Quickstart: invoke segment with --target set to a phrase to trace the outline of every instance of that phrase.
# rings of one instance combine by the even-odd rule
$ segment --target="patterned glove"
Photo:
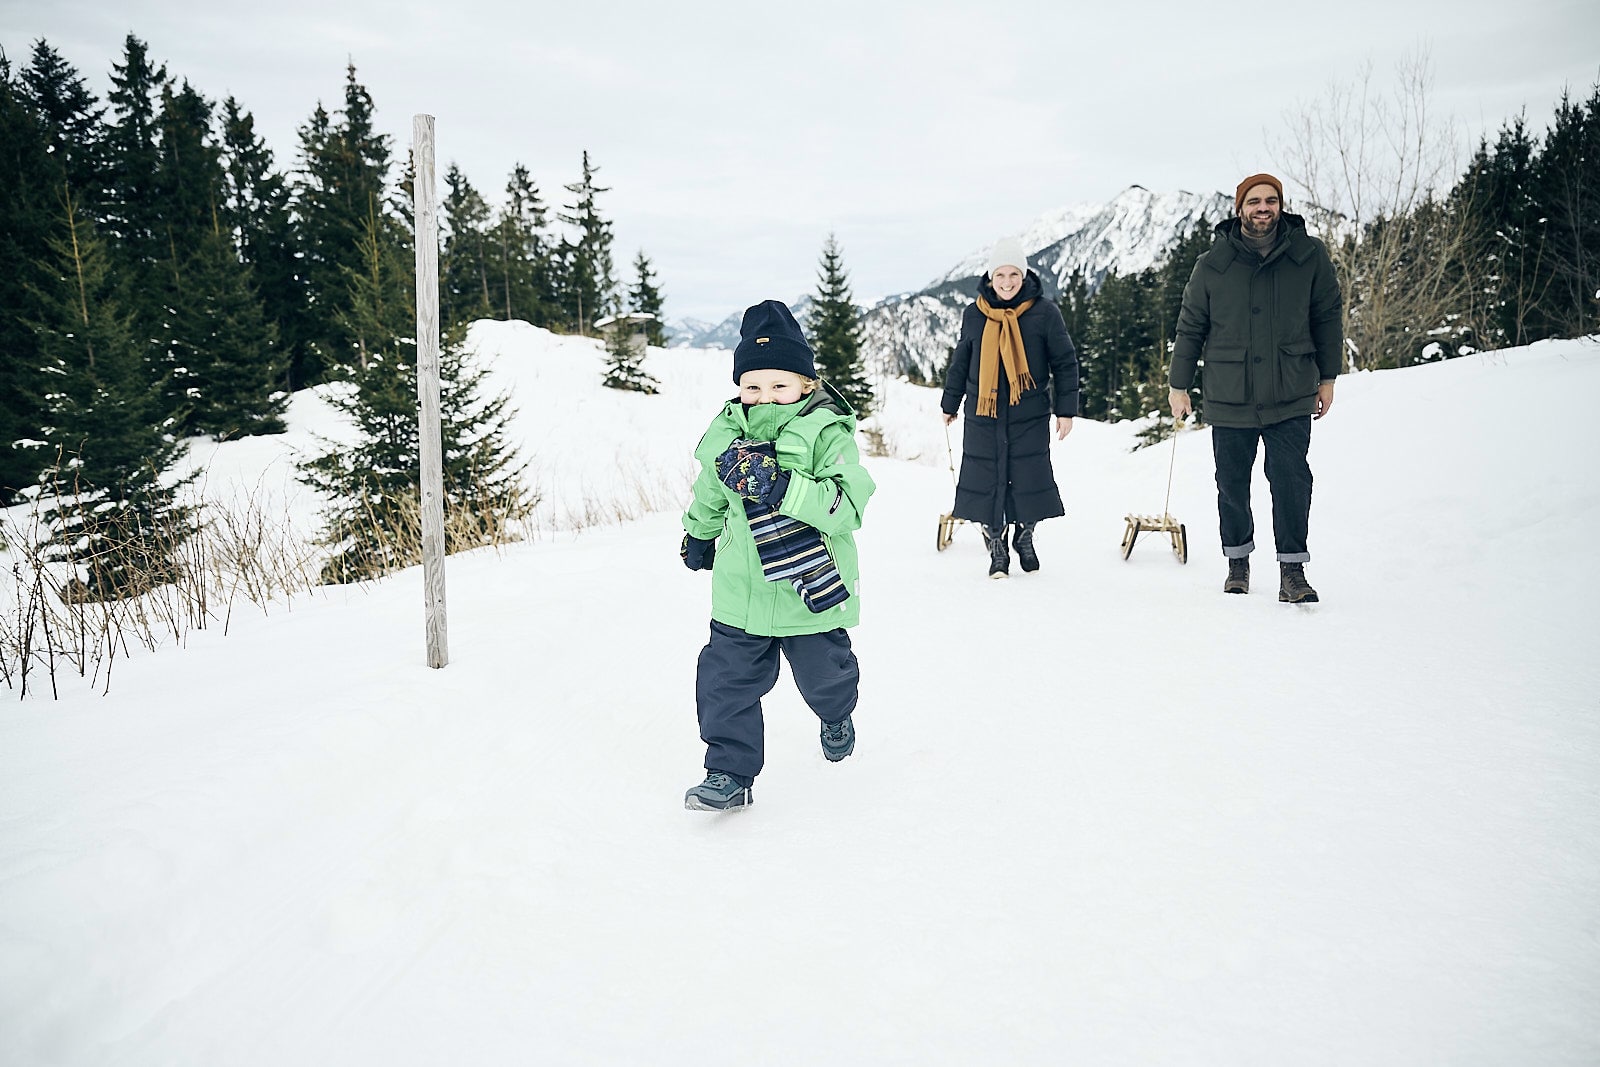
[[[773,443],[738,439],[716,459],[716,470],[721,481],[744,499],[776,507],[787,488],[789,474],[778,466]]]
[[[715,552],[715,540],[700,539],[686,533],[680,545],[680,556],[686,567],[692,571],[699,570],[708,570],[713,567]]]

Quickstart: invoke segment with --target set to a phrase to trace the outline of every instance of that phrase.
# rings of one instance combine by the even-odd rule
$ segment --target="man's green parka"
[[[1342,297],[1326,247],[1306,232],[1303,217],[1285,212],[1280,217],[1278,242],[1264,258],[1243,242],[1239,217],[1219,223],[1212,248],[1198,259],[1182,298],[1170,371],[1170,387],[1187,392],[1195,383],[1197,365],[1203,360],[1204,419],[1215,426],[1247,428],[1263,426],[1315,413],[1318,383],[1337,377],[1343,363]]]
[[[712,588],[712,619],[754,635],[778,637],[817,633],[855,625],[859,619],[859,564],[852,532],[860,527],[865,507],[876,485],[861,464],[854,436],[856,420],[846,400],[824,381],[810,396],[794,404],[759,404],[747,408],[737,399],[730,400],[714,420],[694,451],[700,468],[693,487],[693,499],[682,520],[688,535],[705,540],[717,539]],[[716,477],[715,459],[738,438],[775,442],[778,465],[791,475],[778,511],[818,529],[850,595],[842,604],[818,614],[809,611],[789,581],[766,581],[741,498]]]

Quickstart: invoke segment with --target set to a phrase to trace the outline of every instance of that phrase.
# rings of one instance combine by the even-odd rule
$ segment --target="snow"
[[[1558,342],[1341,380],[1333,410],[1315,429],[1311,578],[1325,602],[1305,610],[1275,602],[1269,552],[1258,553],[1253,595],[1222,596],[1207,431],[1131,453],[1132,427],[1081,421],[1054,453],[1070,516],[1040,526],[1041,572],[989,582],[977,531],[962,525],[946,553],[932,545],[952,487],[935,392],[889,382],[879,429],[903,459],[868,458],[879,487],[863,530],[862,694],[856,755],[835,766],[820,757],[816,722],[784,677],[767,703],[769,762],[749,811],[717,816],[682,810],[681,793],[702,776],[692,696],[695,659],[706,633],[710,581],[678,564],[678,515],[694,443],[730,386],[726,351],[651,350],[656,398],[602,391],[600,345],[515,324],[483,324],[472,335],[520,407],[517,428],[548,499],[538,535],[506,550],[453,557],[449,565],[450,666],[425,668],[420,574],[322,593],[120,662],[108,696],[77,690],[0,710],[0,1043],[6,1064],[560,1063],[565,1064],[1590,1064],[1600,1060],[1600,707],[1597,422],[1538,414],[1600,388],[1600,342]],[[204,457],[211,487],[284,486],[285,506],[309,516],[316,502],[288,487],[288,456],[340,431],[331,407],[302,394],[283,437],[226,443]],[[1160,511],[1173,461],[1172,513],[1188,523],[1192,562],[1182,567],[1156,537],[1119,558],[1124,514]],[[572,516],[609,511],[640,517],[574,531]],[[1265,482],[1256,509],[1268,544]]]

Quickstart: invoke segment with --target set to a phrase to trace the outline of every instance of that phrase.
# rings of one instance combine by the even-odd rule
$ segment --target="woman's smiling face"
[[[1003,300],[1008,300],[1012,298],[1021,290],[1024,274],[1018,267],[1007,265],[996,268],[990,275],[991,284],[997,295]]]

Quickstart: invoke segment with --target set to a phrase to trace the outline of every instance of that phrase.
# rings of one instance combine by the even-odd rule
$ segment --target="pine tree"
[[[35,43],[29,66],[20,73],[20,93],[44,128],[51,159],[58,171],[59,180],[51,185],[67,184],[80,202],[80,209],[92,219],[101,195],[109,182],[102,127],[104,108],[85,85],[81,74],[43,40]]]
[[[220,211],[224,228],[232,234],[261,304],[263,317],[276,336],[282,390],[291,391],[301,383],[293,379],[289,369],[306,365],[310,322],[304,280],[300,274],[296,235],[290,208],[290,195],[284,176],[275,170],[272,152],[255,130],[253,116],[230,97],[223,104],[223,159],[225,167],[225,193]]]
[[[615,312],[617,288],[612,253],[613,240],[611,223],[600,215],[597,196],[611,190],[594,183],[599,167],[593,166],[586,150],[582,154],[582,168],[580,180],[563,187],[576,198],[559,219],[576,228],[578,240],[572,244],[565,289],[568,300],[566,310],[577,333],[586,333],[594,322]]]
[[[1564,93],[1539,155],[1534,174],[1535,199],[1547,220],[1545,248],[1549,298],[1544,336],[1579,336],[1600,331],[1600,212],[1600,84],[1595,85],[1587,102],[1576,101]]]
[[[1087,370],[1093,360],[1087,345],[1089,340],[1087,326],[1090,304],[1092,297],[1088,282],[1081,269],[1075,268],[1062,285],[1057,300],[1070,338],[1074,345],[1079,367],[1080,413],[1089,417],[1104,416],[1104,396],[1092,393],[1088,385]]]
[[[189,512],[175,501],[184,480],[162,479],[182,454],[182,447],[161,419],[159,399],[147,384],[143,354],[130,315],[121,308],[122,287],[113,281],[103,244],[68,192],[64,192],[58,233],[50,241],[51,256],[44,279],[36,289],[40,317],[33,322],[52,384],[48,397],[40,482],[51,537],[40,549],[44,558],[77,563],[83,576],[78,594],[96,600],[136,594],[171,577],[174,555],[191,531]]]
[[[1157,338],[1151,295],[1155,282],[1154,269],[1134,275],[1121,275],[1113,270],[1105,276],[1090,303],[1079,355],[1082,378],[1083,413],[1087,416],[1114,420],[1143,417],[1147,409],[1145,391]]]
[[[266,318],[228,234],[217,228],[202,236],[201,243],[182,266],[186,295],[171,307],[173,363],[184,368],[188,388],[179,425],[185,434],[207,434],[219,439],[283,432],[288,393],[281,388],[284,364],[276,346],[276,329]]]
[[[361,241],[371,222],[383,208],[385,185],[391,162],[388,138],[376,132],[373,123],[374,106],[371,96],[357,80],[354,65],[348,65],[344,104],[337,124],[319,104],[308,123],[300,129],[301,159],[293,206],[302,232],[303,270],[312,317],[302,364],[292,370],[296,385],[312,384],[359,360],[357,341],[346,329],[351,313],[349,276],[363,272]]]
[[[322,572],[324,582],[339,583],[367,579],[418,562],[417,525],[420,467],[415,335],[414,259],[405,230],[394,217],[373,215],[359,243],[364,268],[349,273],[350,307],[344,326],[359,341],[364,357],[351,374],[354,390],[329,397],[355,424],[359,438],[352,446],[329,443],[328,451],[300,467],[301,479],[325,494],[325,542],[335,550]],[[485,379],[466,351],[463,329],[447,330],[441,345],[441,409],[447,552],[481,546],[492,532],[525,515],[532,503],[524,484],[526,468],[507,445],[505,433],[512,414],[507,396],[483,397]]]
[[[861,351],[860,323],[843,263],[842,251],[831,233],[825,243],[819,265],[817,296],[807,320],[818,371],[850,404],[860,419],[870,415],[873,403],[873,393]]]
[[[128,294],[138,337],[156,337],[160,332],[162,314],[157,265],[171,258],[163,243],[162,202],[157,183],[161,157],[158,142],[157,102],[168,78],[165,65],[151,65],[146,44],[129,33],[125,40],[123,63],[113,65],[112,90],[107,96],[113,113],[104,138],[109,180],[103,207],[104,231],[117,267],[129,283]]]
[[[0,505],[11,504],[20,490],[32,484],[39,468],[38,455],[17,443],[38,440],[44,384],[39,368],[42,362],[36,329],[28,322],[41,314],[29,283],[36,270],[35,264],[46,256],[52,229],[50,198],[68,189],[61,156],[54,153],[49,123],[13,78],[9,64],[0,54],[0,217],[6,221],[0,228],[0,307],[6,310],[0,317]]]
[[[654,395],[658,392],[660,383],[642,368],[647,349],[634,341],[632,324],[625,317],[612,320],[605,332],[607,359],[603,383],[606,387]]]
[[[220,148],[211,135],[211,104],[185,81],[181,87],[164,86],[159,117],[158,165],[155,188],[161,202],[163,258],[153,281],[159,292],[162,315],[152,369],[165,384],[168,408],[183,435],[207,434],[219,437],[281,431],[284,402],[275,379],[280,371],[274,330],[266,320],[248,272],[234,248],[232,228],[221,224],[230,191]]]
[[[489,285],[489,207],[458,166],[452,163],[445,174],[446,195],[442,206],[445,226],[440,262],[441,322],[448,327],[489,316],[491,304]]]
[[[548,211],[527,168],[517,163],[506,187],[506,201],[489,239],[493,264],[491,288],[491,303],[496,317],[506,320],[518,319],[549,328],[561,324],[560,302],[557,291],[556,272],[559,268],[546,232]]]
[[[635,281],[629,292],[630,305],[634,312],[651,315],[652,319],[645,327],[648,344],[663,347],[667,344],[662,317],[663,298],[650,261],[644,252],[640,249],[634,263]]]
[[[1152,293],[1156,346],[1152,355],[1152,367],[1146,381],[1144,402],[1147,410],[1165,411],[1171,355],[1176,343],[1176,329],[1183,293],[1198,261],[1210,248],[1215,238],[1214,226],[1203,214],[1193,229],[1167,252],[1163,261],[1156,267]],[[1203,395],[1192,395],[1194,417],[1197,425],[1203,417]]]

